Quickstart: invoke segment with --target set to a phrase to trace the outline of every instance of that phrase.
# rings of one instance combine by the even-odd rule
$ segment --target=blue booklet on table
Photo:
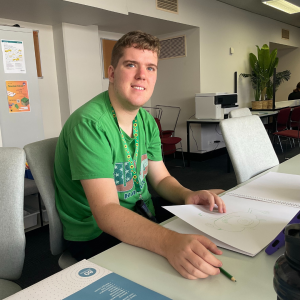
[[[162,295],[110,271],[87,260],[83,260],[37,283],[7,298],[9,300],[30,300],[34,299],[53,300],[59,300],[63,299],[72,300],[80,300],[84,299],[93,300],[110,300],[114,299],[119,300],[154,300],[162,300],[171,299]]]

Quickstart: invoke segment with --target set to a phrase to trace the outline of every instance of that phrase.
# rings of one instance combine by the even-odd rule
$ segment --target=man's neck
[[[123,107],[119,100],[115,97],[114,92],[109,89],[109,95],[111,103],[116,113],[117,118],[119,126],[128,136],[132,137],[132,132],[133,128],[132,127],[132,123],[139,110],[140,109],[130,110]]]

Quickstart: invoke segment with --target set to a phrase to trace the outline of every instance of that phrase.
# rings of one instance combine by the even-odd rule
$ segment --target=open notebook
[[[232,191],[227,193],[227,195],[237,196],[236,197],[252,199],[261,201],[274,203],[294,207],[298,207],[300,210],[300,176],[298,175],[274,172],[270,172]]]
[[[300,176],[280,173],[274,173],[270,172],[233,191],[228,193],[221,197],[225,203],[227,208],[227,213],[222,214],[218,213],[217,206],[211,213],[207,206],[199,205],[178,205],[163,207],[200,231],[197,234],[204,234],[219,246],[231,250],[250,256],[254,256],[270,243],[298,212],[300,205]],[[180,226],[175,222],[165,226],[180,233]],[[185,226],[185,233],[196,233],[190,230]]]

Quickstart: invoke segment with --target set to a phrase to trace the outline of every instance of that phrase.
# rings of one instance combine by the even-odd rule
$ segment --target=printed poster
[[[23,74],[26,73],[25,61],[24,50],[23,42],[21,41],[5,40],[1,40],[1,44],[3,56],[4,73],[21,73]]]
[[[30,110],[29,96],[28,89],[27,81],[6,81],[6,86],[7,94],[9,109],[9,113],[24,112],[29,112]]]

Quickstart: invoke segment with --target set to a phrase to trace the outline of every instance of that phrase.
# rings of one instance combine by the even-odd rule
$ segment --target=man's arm
[[[184,204],[208,204],[211,211],[216,203],[217,206],[220,213],[226,212],[226,207],[224,203],[221,198],[216,195],[225,191],[219,189],[198,191],[194,192],[182,186],[175,178],[170,175],[163,162],[164,161],[153,161],[149,160],[148,165],[148,173],[147,178],[152,186],[160,196],[169,201],[175,204],[183,205]]]
[[[204,278],[210,275],[215,275],[220,273],[219,268],[223,264],[210,253],[223,254],[211,241],[204,237],[196,235],[184,235],[169,230],[142,217],[132,211],[120,206],[116,187],[113,179],[103,178],[101,179],[80,180],[82,184],[94,217],[99,227],[105,232],[113,236],[126,243],[149,250],[165,257],[176,270],[184,277],[189,279]]]

